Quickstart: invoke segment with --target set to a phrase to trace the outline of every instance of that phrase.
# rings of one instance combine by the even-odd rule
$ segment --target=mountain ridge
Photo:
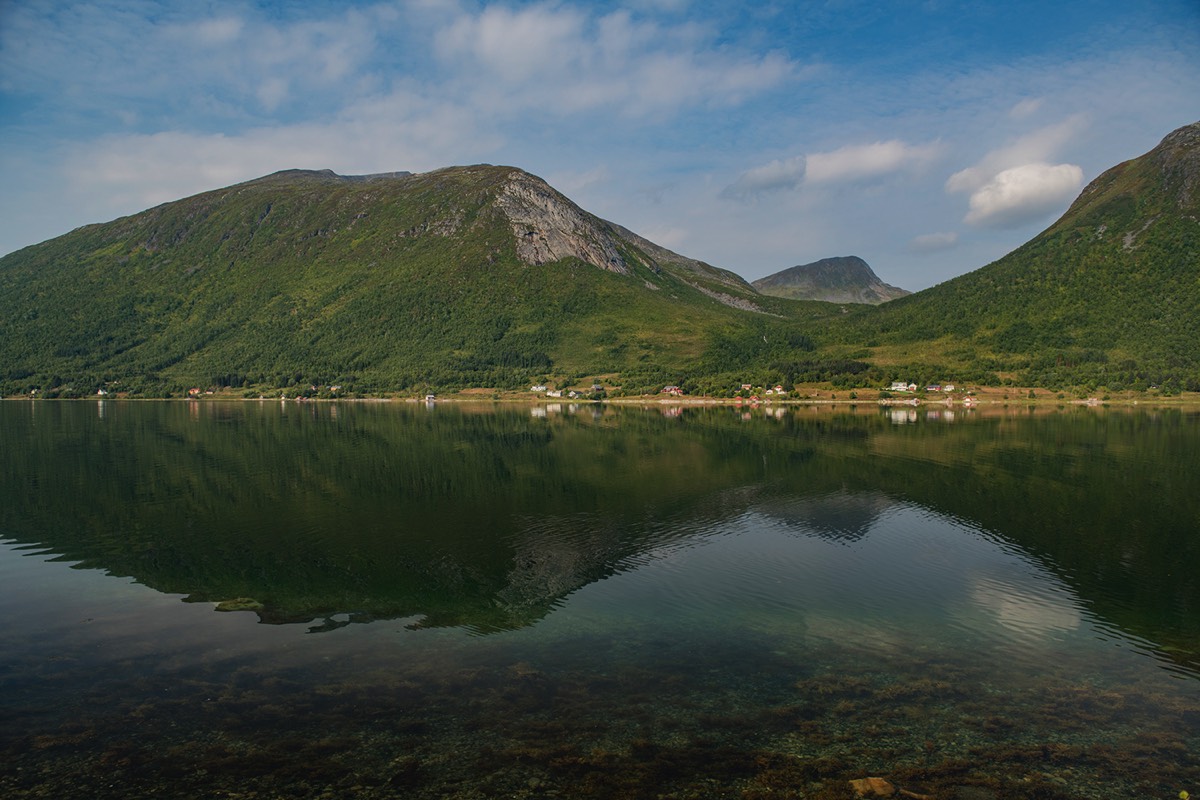
[[[691,393],[726,393],[746,382],[833,381],[836,387],[884,385],[891,379],[1121,388],[1200,388],[1200,122],[1170,132],[1152,151],[1117,165],[1090,182],[1059,220],[1002,259],[934,287],[875,306],[793,300],[763,294],[735,273],[680,255],[582,209],[540,178],[511,166],[476,165],[416,173],[340,176],[330,171],[286,170],[76,230],[0,259],[0,393],[76,396],[112,389],[136,395],[174,394],[190,386],[289,388],[338,383],[362,394],[586,382],[637,395],[677,383]]]
[[[583,210],[540,178],[513,167],[474,165],[414,174],[344,177],[328,171],[289,170],[160,205],[116,220],[83,228],[0,259],[0,306],[9,312],[0,319],[0,380],[6,393],[41,387],[77,395],[122,385],[132,393],[174,393],[194,384],[283,386],[334,383],[372,392],[487,386],[513,388],[534,379],[572,380],[581,375],[617,374],[643,388],[679,381],[685,372],[710,372],[726,359],[758,357],[804,337],[796,331],[795,307],[759,295],[736,274],[673,253]],[[831,311],[812,305],[806,313],[825,316]]]

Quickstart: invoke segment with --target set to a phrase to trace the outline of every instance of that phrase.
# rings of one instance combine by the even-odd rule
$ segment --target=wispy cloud
[[[605,183],[611,179],[611,173],[607,166],[598,166],[586,171],[566,171],[549,174],[543,176],[551,185],[568,196],[594,186]]]
[[[1009,116],[1015,119],[1025,119],[1037,113],[1044,104],[1044,98],[1027,98],[1020,101],[1013,106],[1009,112]]]
[[[935,158],[939,149],[936,144],[920,145],[910,145],[897,139],[863,145],[849,145],[827,153],[816,153],[808,155],[806,180],[811,183],[828,183],[849,182],[872,179],[903,170],[925,166]]]
[[[503,6],[490,6],[475,14],[463,14],[438,34],[435,40],[436,51],[448,64],[466,56],[485,71],[484,75],[509,84],[524,82],[537,73],[571,64],[590,55],[577,49],[584,43],[584,29],[589,17],[580,10],[543,5],[514,10]]]
[[[766,164],[745,171],[731,184],[722,191],[722,196],[736,198],[749,197],[773,191],[796,189],[803,183],[807,170],[807,160],[804,155],[782,160],[774,160]]]
[[[830,152],[820,152],[772,161],[745,171],[722,191],[722,196],[729,198],[742,198],[753,197],[766,192],[797,189],[806,184],[832,184],[871,181],[900,171],[923,167],[936,158],[940,147],[936,144],[912,145],[899,140],[890,140],[860,145],[847,145]]]
[[[692,25],[667,26],[636,18],[626,10],[595,17],[578,8],[544,4],[515,9],[489,5],[477,13],[463,13],[435,34],[434,49],[443,67],[455,74],[460,90],[469,93],[477,105],[513,112],[536,108],[541,114],[558,115],[605,109],[627,116],[663,117],[686,107],[727,107],[801,75],[801,67],[781,52],[743,53],[716,44],[714,35]]]
[[[86,122],[86,114],[111,112],[114,102],[122,110],[154,107],[153,120],[170,118],[188,125],[277,112],[288,100],[345,91],[345,82],[362,73],[365,65],[376,53],[380,19],[373,11],[352,9],[319,19],[274,21],[247,8],[195,14],[188,7],[149,1],[139,6],[123,3],[77,4],[59,9],[52,4],[23,4],[7,11],[0,29],[0,72],[8,89],[43,94],[53,113],[73,113],[75,122]]]
[[[958,234],[954,232],[939,232],[916,236],[910,241],[907,248],[911,253],[925,254],[943,251],[954,248],[958,242]]]
[[[74,117],[63,126],[82,133],[98,113],[121,121],[102,135],[60,143],[64,182],[75,198],[95,198],[94,213],[105,217],[288,167],[329,168],[339,171],[417,170],[493,158],[513,137],[526,138],[531,114],[560,126],[587,125],[659,126],[692,109],[728,108],[788,83],[800,73],[797,64],[781,53],[745,51],[718,41],[718,32],[687,21],[655,22],[621,11],[601,15],[585,6],[548,3],[521,6],[415,2],[277,19],[250,7],[217,7],[194,15],[147,0],[155,14],[113,13],[113,8],[85,6],[59,15],[27,6],[7,15],[0,29],[0,80],[14,75],[25,87],[38,88],[58,110]],[[380,70],[398,60],[409,66],[387,77]],[[78,53],[80,41],[92,48]]]
[[[98,198],[116,214],[290,168],[331,169],[344,174],[395,169],[421,171],[457,162],[464,154],[480,156],[503,143],[497,136],[480,133],[470,111],[447,104],[432,104],[417,96],[399,92],[351,107],[341,118],[324,123],[256,128],[234,135],[175,132],[115,136],[69,147],[62,159],[62,171],[73,194]]]

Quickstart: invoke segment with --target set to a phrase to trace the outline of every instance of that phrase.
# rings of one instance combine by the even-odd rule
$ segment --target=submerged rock
[[[263,604],[252,598],[243,597],[221,601],[216,605],[215,610],[221,612],[246,611],[261,611],[265,608]]]
[[[888,781],[879,777],[868,777],[849,781],[850,785],[858,798],[893,797],[896,793],[896,788]]]

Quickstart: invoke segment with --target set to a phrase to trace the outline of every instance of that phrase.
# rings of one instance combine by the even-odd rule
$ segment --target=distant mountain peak
[[[908,295],[909,291],[883,283],[863,258],[851,255],[825,258],[818,261],[792,267],[752,282],[752,286],[762,294],[789,298],[844,303],[877,304]]]

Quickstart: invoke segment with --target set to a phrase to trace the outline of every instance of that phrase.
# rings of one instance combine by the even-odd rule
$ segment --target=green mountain
[[[1177,129],[1147,154],[1111,168],[1087,186],[1065,214],[1042,234],[994,263],[934,287],[851,317],[833,330],[836,337],[862,357],[892,372],[915,372],[914,379],[1013,380],[1019,384],[1055,387],[1080,385],[1133,388],[1152,386],[1200,390],[1200,122]]]
[[[1152,151],[1097,177],[1056,224],[997,262],[938,286],[873,307],[769,297],[731,272],[682,256],[584,211],[540,179],[512,167],[482,165],[415,174],[339,176],[331,172],[286,171],[75,231],[0,259],[0,395],[83,396],[105,391],[157,396],[217,387],[310,394],[338,384],[343,395],[479,388],[518,389],[534,383],[588,387],[598,381],[609,393],[644,394],[678,383],[690,393],[726,394],[745,381],[764,384],[831,380],[838,386],[878,386],[893,378],[1034,385],[1048,387],[1200,389],[1200,122],[1171,133]],[[814,282],[862,285],[871,268],[826,263],[809,271]]]
[[[752,286],[762,294],[804,300],[816,300],[839,303],[878,304],[911,294],[906,290],[883,283],[866,262],[856,255],[821,259],[811,263],[795,266],[752,282]]]
[[[294,389],[340,385],[344,394],[477,387],[519,388],[532,382],[619,382],[629,392],[655,391],[688,375],[731,373],[722,383],[740,383],[740,370],[813,348],[805,320],[826,318],[838,310],[818,304],[797,305],[759,295],[735,274],[675,254],[582,210],[543,181],[516,168],[481,165],[425,173],[346,177],[327,172],[288,171],[170,203],[105,224],[91,225],[0,259],[0,392],[76,396],[107,390],[159,395],[220,386]]]

